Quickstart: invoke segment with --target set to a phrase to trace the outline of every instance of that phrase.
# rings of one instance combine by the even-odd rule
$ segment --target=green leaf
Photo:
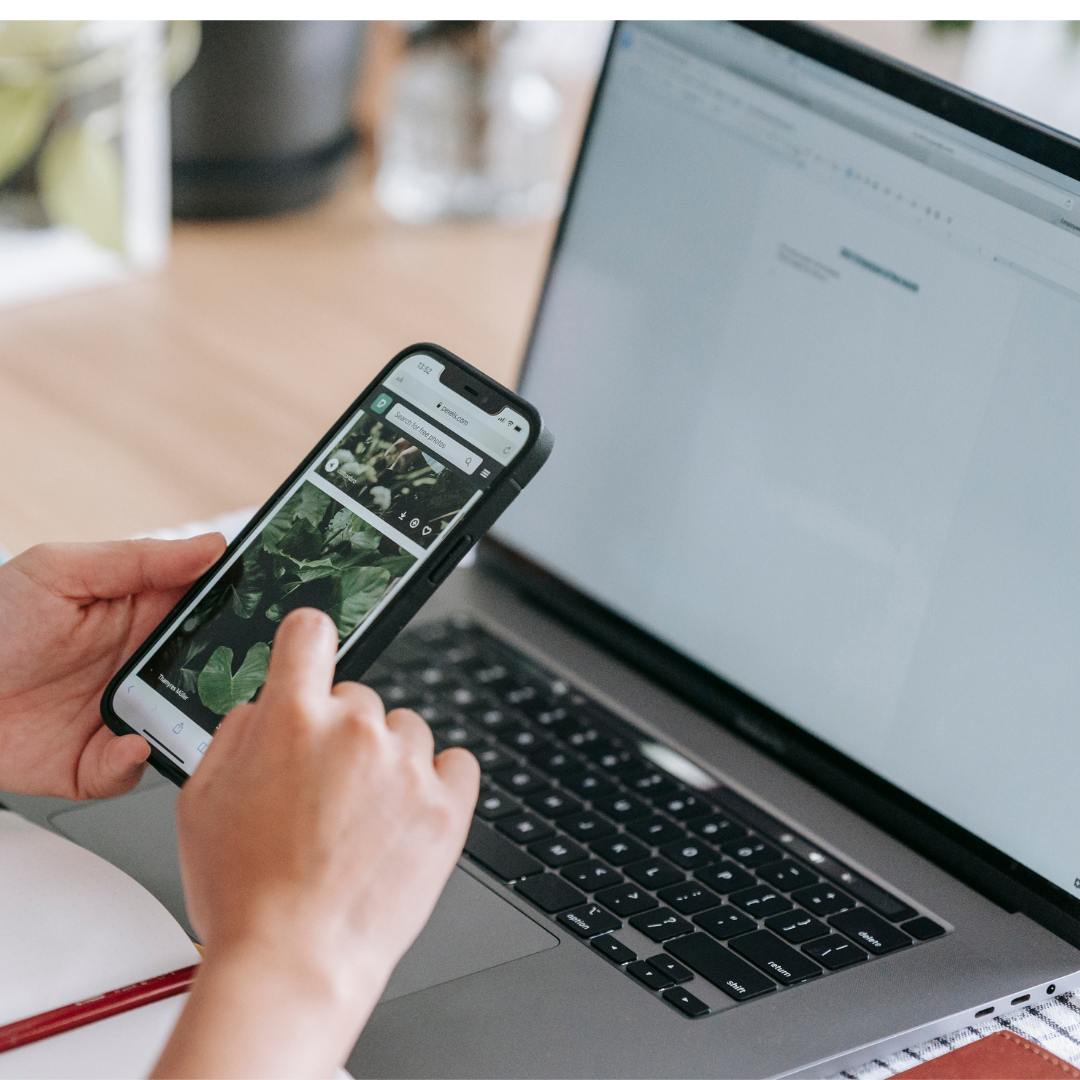
[[[300,504],[296,511],[297,516],[306,520],[316,527],[320,525],[327,509],[332,501],[329,495],[313,485],[305,483],[300,490]]]
[[[269,540],[264,543],[266,550],[283,555],[295,560],[315,559],[322,555],[324,545],[321,535],[315,526],[306,518],[298,516],[280,539],[272,546]]]
[[[350,511],[343,508],[336,513],[331,520],[326,537],[326,541],[329,546],[334,546],[351,540],[354,535],[365,523]]]
[[[187,652],[183,661],[184,665],[188,665],[209,647],[209,643],[205,641],[200,641],[193,639],[189,644]]]
[[[6,180],[28,161],[40,142],[52,112],[53,97],[49,81],[43,80],[26,85],[0,84],[0,182]]]
[[[378,549],[382,539],[382,535],[367,523],[361,522],[364,531],[357,531],[350,540],[350,545],[353,551],[359,554],[374,554]]]
[[[224,645],[216,648],[197,679],[197,690],[202,704],[216,714],[223,716],[238,704],[250,701],[266,678],[270,654],[270,645],[257,641],[248,651],[235,677],[232,673],[233,651]]]
[[[38,162],[39,190],[44,207],[51,220],[80,229],[101,245],[119,251],[123,251],[122,196],[122,169],[118,151],[112,143],[93,133],[88,124],[57,128],[47,137]]]
[[[406,554],[394,556],[386,556],[378,560],[375,565],[386,569],[390,575],[391,579],[403,576],[416,561],[414,556]]]
[[[239,617],[246,619],[251,617],[261,600],[266,584],[266,576],[259,559],[259,548],[256,543],[247,549],[243,561],[243,567],[240,581],[231,587],[233,612]]]
[[[390,581],[390,574],[384,567],[353,567],[340,576],[335,593],[335,601],[328,613],[335,621],[341,638],[348,636],[383,596]]]

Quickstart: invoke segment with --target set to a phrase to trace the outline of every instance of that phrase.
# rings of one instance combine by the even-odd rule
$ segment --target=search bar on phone
[[[433,451],[470,476],[479,466],[483,458],[479,452],[467,447],[446,435],[405,407],[399,402],[387,411],[384,417],[397,427],[412,441],[419,446]]]

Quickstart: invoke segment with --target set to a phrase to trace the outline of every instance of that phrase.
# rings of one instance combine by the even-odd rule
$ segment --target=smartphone
[[[273,637],[281,618],[296,607],[313,606],[330,614],[338,629],[337,678],[358,679],[536,473],[550,454],[553,441],[536,408],[448,351],[432,344],[417,344],[397,354],[111,681],[100,706],[104,721],[116,734],[139,733],[151,743],[151,764],[179,785],[197,768],[222,717],[236,705],[252,700],[265,680]]]

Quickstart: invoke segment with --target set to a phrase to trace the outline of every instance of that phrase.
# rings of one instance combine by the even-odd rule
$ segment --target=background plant
[[[126,42],[94,32],[104,24],[69,21],[18,21],[0,22],[0,184],[35,190],[42,210],[50,222],[75,227],[103,246],[123,251],[123,170],[119,143],[123,124],[123,80],[128,63]],[[162,77],[172,86],[192,64],[199,47],[199,23],[177,22],[170,24]]]

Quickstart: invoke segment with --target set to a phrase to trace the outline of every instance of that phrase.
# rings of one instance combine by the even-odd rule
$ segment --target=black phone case
[[[530,436],[522,450],[442,543],[428,566],[412,577],[338,663],[334,681],[359,680],[471,548],[485,534],[545,462],[553,447],[553,439],[538,411],[532,405],[446,349],[430,343],[418,343],[400,351],[350,405],[292,473],[271,496],[227,548],[224,554],[192,587],[111,680],[101,700],[101,716],[108,727],[118,735],[133,733],[133,729],[111,709],[112,695],[181,610],[189,604],[217,570],[263,520],[269,510],[308,467],[367,396],[384,380],[390,370],[411,354],[424,352],[463,370],[470,379],[494,391],[530,421]],[[189,778],[159,750],[152,746],[149,762],[162,774],[180,786]]]

